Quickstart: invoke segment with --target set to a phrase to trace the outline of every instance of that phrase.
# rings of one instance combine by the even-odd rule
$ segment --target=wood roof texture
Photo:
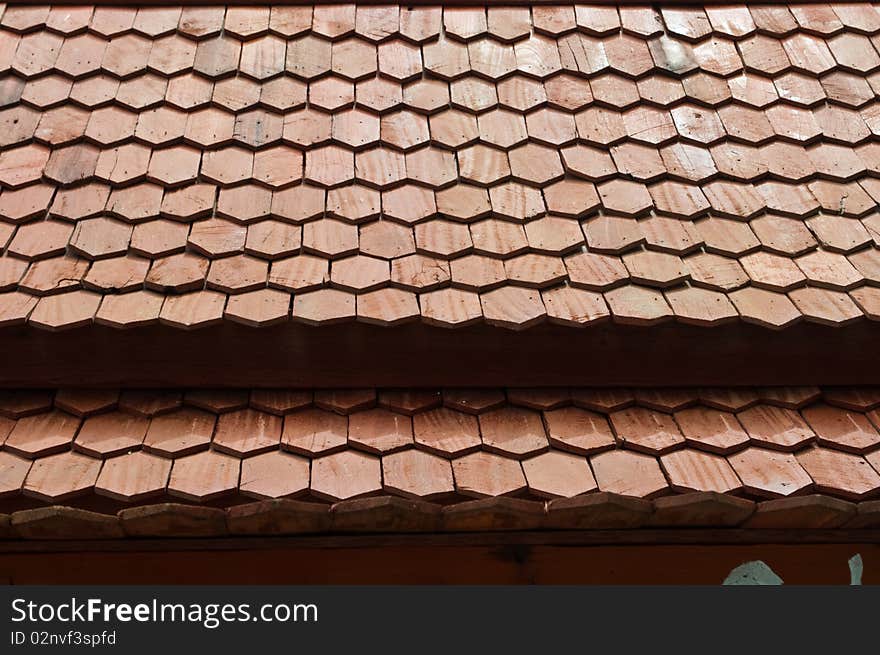
[[[545,320],[576,326],[604,320],[645,325],[674,320],[704,326],[740,320],[778,329],[804,320],[836,326],[880,317],[880,261],[878,111],[880,13],[867,4],[647,8],[623,6],[425,7],[332,5],[273,7],[126,7],[8,6],[0,18],[0,249],[0,323],[58,330],[97,323],[120,328],[157,323],[189,330],[231,320],[261,327],[293,320],[316,326],[355,320],[386,326],[414,320],[446,327],[480,323],[522,330]]]

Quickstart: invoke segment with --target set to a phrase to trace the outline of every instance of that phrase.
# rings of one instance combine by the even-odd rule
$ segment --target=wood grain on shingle
[[[0,109],[0,241],[5,259],[40,262],[63,254],[79,263],[40,265],[20,275],[6,263],[0,281],[3,321],[56,330],[93,324],[126,329],[157,320],[180,329],[230,320],[262,327],[299,319],[320,326],[353,317],[387,327],[411,319],[450,329],[470,322],[521,330],[546,320],[578,328],[608,314],[613,323],[649,325],[666,321],[709,327],[733,320],[781,330],[802,320],[837,327],[877,316],[877,237],[878,111],[873,79],[880,65],[878,12],[871,6],[634,7],[551,5],[507,7],[302,6],[290,7],[10,8],[0,18],[4,78],[15,90]],[[313,275],[297,271],[287,286],[264,263],[243,284],[215,280],[208,271],[251,260],[219,261],[242,252],[263,262],[315,256]],[[283,312],[283,296],[262,292],[269,285],[295,292],[343,290],[351,296],[326,295],[332,306]],[[598,255],[629,255],[623,274],[593,282],[594,267],[554,266],[547,256],[585,264]],[[358,267],[342,280],[321,263],[353,256],[379,257],[389,263],[389,276]],[[157,292],[142,313],[115,297],[140,288]],[[222,294],[249,294],[231,304],[206,295],[177,296],[210,288]],[[387,292],[395,286],[414,296]]]

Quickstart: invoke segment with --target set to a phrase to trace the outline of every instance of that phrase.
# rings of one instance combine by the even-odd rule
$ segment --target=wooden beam
[[[269,328],[255,328],[229,323],[190,332],[163,326],[123,330],[94,326],[54,334],[26,327],[0,329],[0,347],[4,360],[0,373],[1,387],[45,387],[77,385],[138,387],[245,386],[249,387],[412,386],[667,386],[737,385],[880,384],[880,324],[861,320],[849,326],[834,328],[804,323],[777,332],[743,323],[707,328],[672,323],[648,328],[607,323],[581,329],[545,324],[517,332],[481,325],[453,331],[415,323],[392,328],[355,323],[317,328],[292,323]]]
[[[566,546],[517,544],[495,545],[381,545],[337,548],[289,547],[272,549],[190,550],[150,548],[110,551],[0,553],[0,580],[13,584],[467,584],[720,584],[734,568],[748,561],[763,560],[788,584],[849,584],[848,559],[858,553],[864,562],[864,584],[880,583],[880,544],[872,543],[790,544],[679,544]]]

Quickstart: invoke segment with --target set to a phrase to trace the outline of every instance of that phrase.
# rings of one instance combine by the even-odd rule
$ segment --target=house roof
[[[0,323],[55,330],[96,324],[118,328],[155,324],[191,329],[231,321],[260,326],[296,321],[319,326],[353,319],[385,326],[413,320],[445,327],[476,323],[520,329],[545,321],[581,325],[601,320],[650,325],[670,320],[703,326],[742,321],[779,329],[805,320],[834,326],[880,318],[880,260],[878,112],[880,15],[870,3],[744,7],[521,6],[512,8],[367,6],[207,7],[7,6],[0,20],[0,147]]]
[[[208,524],[212,533],[525,529],[658,526],[865,527],[880,524],[880,397],[876,348],[880,301],[880,102],[880,11],[872,4],[676,5],[592,5],[446,6],[360,5],[129,7],[2,5],[0,21],[0,389],[0,428],[0,535],[26,537],[182,534]]]
[[[45,509],[60,505],[140,521],[188,517],[206,507],[236,515],[281,511],[303,531],[321,531],[314,517],[354,511],[362,528],[382,529],[388,514],[408,516],[420,530],[436,530],[441,520],[452,530],[539,527],[548,519],[554,527],[599,528],[614,512],[623,513],[616,527],[636,527],[650,520],[692,526],[745,524],[754,527],[828,527],[867,523],[857,512],[875,514],[880,487],[880,393],[877,387],[708,389],[607,389],[283,390],[169,391],[68,389],[56,391],[5,392],[0,397],[0,512],[13,512],[13,523],[56,521],[61,531],[82,518],[82,513]]]

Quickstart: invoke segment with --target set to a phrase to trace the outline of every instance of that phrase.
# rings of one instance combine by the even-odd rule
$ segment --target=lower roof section
[[[880,387],[762,387],[683,389],[602,389],[286,390],[105,390],[12,391],[0,393],[0,515],[0,534],[28,537],[141,534],[190,535],[207,524],[213,532],[433,531],[623,528],[644,526],[869,527],[878,523],[880,488]]]
[[[96,326],[57,334],[20,327],[0,329],[0,350],[3,354],[0,388],[62,386],[166,387],[364,387],[603,386],[720,386],[829,384],[833,385],[880,384],[876,323],[859,323],[837,328],[805,323],[778,332],[747,324],[722,325],[711,330],[678,324],[644,327],[607,324],[577,329],[544,323],[520,333],[482,325],[450,330],[414,323],[390,329],[355,322],[317,328],[292,323],[259,329],[228,323],[189,332],[159,325],[125,330]]]

